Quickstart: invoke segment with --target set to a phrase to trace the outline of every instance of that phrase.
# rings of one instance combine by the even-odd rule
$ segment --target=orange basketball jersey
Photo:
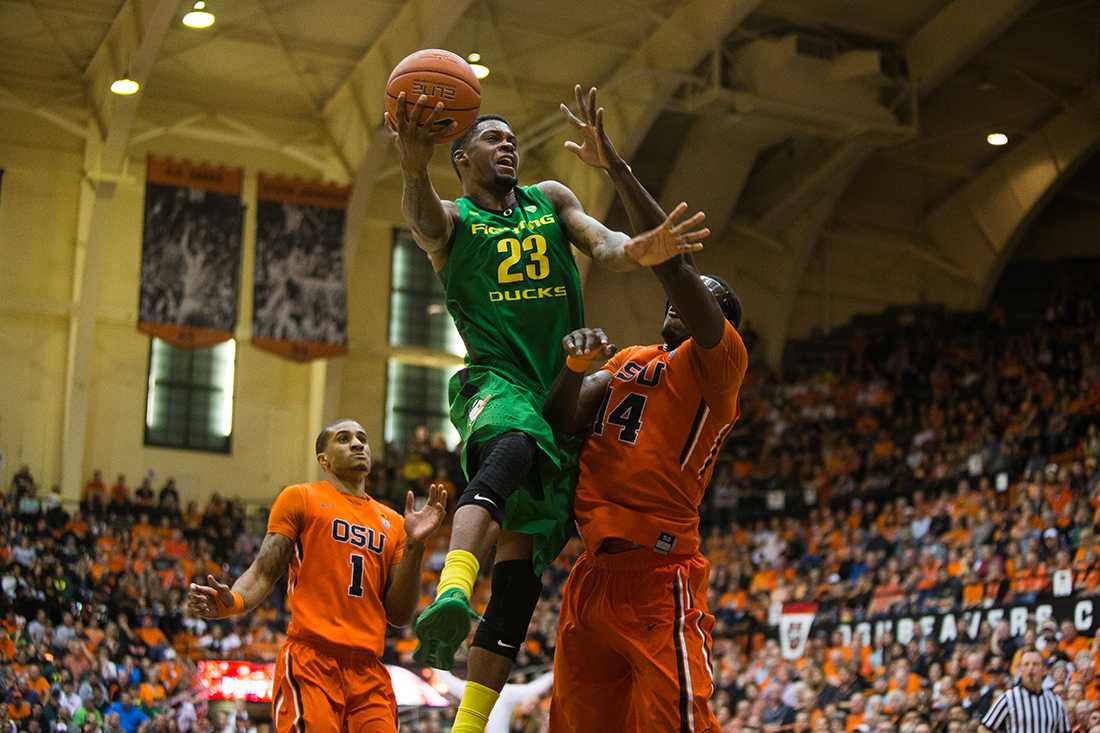
[[[326,481],[288,486],[276,499],[268,520],[268,531],[283,535],[295,542],[288,578],[288,603],[291,616],[287,634],[289,638],[369,651],[380,657],[383,652],[386,619],[383,598],[391,568],[403,558],[405,538],[403,518],[395,511],[368,497],[360,498],[342,492]]]
[[[672,351],[661,345],[629,347],[618,353],[602,367],[613,376],[580,457],[580,476],[575,496],[575,511],[578,527],[587,548],[594,552],[606,537],[622,537],[665,554],[686,554],[698,551],[698,508],[711,477],[718,452],[739,415],[738,395],[747,368],[748,354],[737,330],[728,321],[720,343],[711,349],[702,349],[691,338]]]

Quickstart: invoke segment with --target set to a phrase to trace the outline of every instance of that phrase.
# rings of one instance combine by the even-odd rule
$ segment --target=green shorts
[[[472,366],[455,374],[449,384],[450,418],[462,438],[460,457],[464,473],[469,479],[480,445],[506,432],[521,431],[533,439],[538,447],[533,469],[525,483],[507,499],[503,529],[533,536],[533,563],[537,575],[557,557],[571,534],[573,492],[577,477],[577,458],[581,441],[577,437],[556,435],[542,415],[543,399],[491,369],[479,366]]]

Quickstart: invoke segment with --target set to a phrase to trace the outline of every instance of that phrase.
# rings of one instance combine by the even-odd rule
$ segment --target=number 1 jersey
[[[748,353],[737,330],[727,322],[720,343],[706,350],[690,339],[671,351],[662,345],[627,347],[618,353],[602,367],[613,375],[591,432],[582,449],[574,507],[578,528],[588,550],[595,552],[605,538],[621,537],[664,554],[693,554],[699,550],[698,510],[714,469],[716,456],[739,415],[739,391],[747,369]]]
[[[295,542],[288,577],[288,607],[291,615],[287,637],[301,641],[364,650],[382,657],[387,622],[383,601],[392,566],[400,562],[404,554],[405,534],[403,516],[369,497],[353,496],[340,491],[326,480],[288,486],[277,497],[268,518],[268,532],[282,535]]]

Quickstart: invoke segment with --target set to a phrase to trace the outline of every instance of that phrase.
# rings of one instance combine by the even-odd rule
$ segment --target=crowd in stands
[[[742,395],[743,418],[728,444],[702,513],[706,552],[712,563],[710,606],[715,615],[713,702],[725,732],[748,733],[972,733],[997,694],[1008,687],[1023,648],[1037,648],[1048,661],[1047,685],[1066,700],[1074,733],[1100,733],[1100,637],[1080,634],[1072,621],[1029,619],[1024,629],[983,622],[977,637],[942,641],[936,636],[846,635],[832,629],[885,618],[1033,603],[1049,597],[1057,570],[1072,570],[1072,593],[1082,597],[1100,592],[1100,332],[1091,295],[1057,298],[1041,319],[1023,329],[1011,327],[999,308],[974,317],[926,310],[886,316],[883,328],[854,332],[845,348],[825,355],[823,367],[783,376],[754,366]],[[56,491],[41,497],[28,468],[14,475],[0,510],[0,731],[264,731],[267,724],[241,707],[209,707],[196,683],[195,662],[205,657],[272,660],[286,622],[281,591],[251,616],[210,624],[184,617],[180,601],[192,576],[236,577],[248,565],[263,535],[264,513],[247,514],[240,503],[213,496],[202,510],[168,479],[156,491],[150,474],[132,491],[120,475],[110,488],[98,471],[88,483],[80,507],[63,507]],[[431,480],[448,481],[452,501],[463,482],[456,458],[440,437],[421,427],[401,451],[390,445],[372,473],[371,492],[384,499],[400,497],[407,487],[423,494]],[[545,576],[545,591],[518,663],[526,675],[551,666],[560,588],[580,547],[575,539]],[[785,660],[775,637],[776,609],[798,600],[817,604],[816,628],[801,659]],[[411,666],[415,640],[408,628],[391,633],[384,662]],[[446,547],[445,526],[427,556],[422,601],[430,601]],[[545,730],[546,699],[516,712],[513,731]],[[401,729],[421,733],[446,730],[447,714],[424,711]],[[488,583],[480,584],[480,603],[487,601]]]
[[[209,573],[237,575],[248,565],[262,538],[262,529],[247,519],[241,503],[212,496],[201,513],[193,500],[181,511],[178,490],[170,479],[154,493],[151,474],[133,491],[122,476],[108,489],[98,470],[86,486],[80,507],[62,507],[56,489],[41,499],[30,468],[24,466],[14,475],[0,505],[0,705],[0,731],[134,733],[138,731],[255,732],[270,730],[266,723],[251,724],[245,707],[209,711],[197,679],[195,661],[205,658],[245,657],[260,660],[274,660],[279,598],[252,617],[211,625],[184,616],[182,601],[191,578]]]

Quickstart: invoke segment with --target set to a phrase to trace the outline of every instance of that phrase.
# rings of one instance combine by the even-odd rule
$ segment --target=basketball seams
[[[411,54],[406,57],[394,67],[386,83],[387,88],[395,78],[410,73],[421,73],[429,71],[454,77],[455,69],[463,74],[458,76],[480,96],[481,92],[480,83],[465,60],[456,54],[445,49],[422,49]]]
[[[425,68],[427,69],[415,69],[410,71],[406,71],[388,80],[387,85],[387,89],[392,86],[395,82],[403,77],[415,74],[432,74],[445,77],[459,82],[469,90],[473,95],[478,96],[482,95],[480,89],[474,87],[465,79],[459,76],[437,69]]]
[[[445,106],[442,112],[466,112],[480,109],[480,104],[472,107],[455,107]],[[396,102],[398,98],[397,96],[390,94],[387,90],[386,95],[387,98]],[[411,101],[406,102],[411,105],[415,104],[415,100]],[[427,106],[426,109],[430,112],[432,108]]]
[[[442,49],[425,49],[411,54],[401,61],[391,72],[384,91],[384,105],[390,116],[396,116],[397,98],[404,91],[407,103],[415,103],[415,98],[425,91],[428,103],[423,115],[430,115],[432,107],[442,103],[438,123],[445,125],[452,122],[456,128],[450,133],[434,141],[440,143],[448,143],[466,131],[481,109],[481,92],[480,83],[465,60],[453,53]]]

